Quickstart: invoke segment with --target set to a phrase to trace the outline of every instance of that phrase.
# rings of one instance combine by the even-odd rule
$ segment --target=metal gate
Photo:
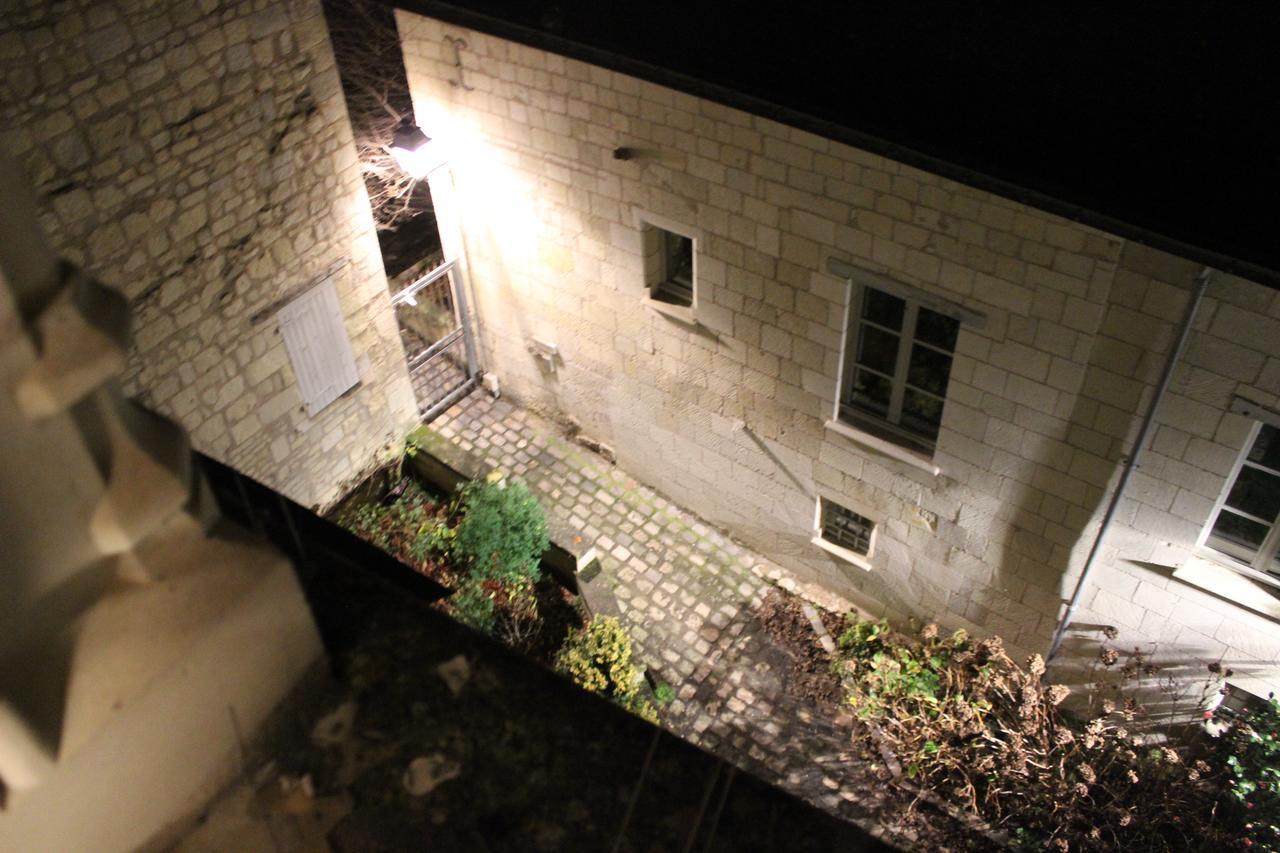
[[[449,261],[408,285],[391,298],[407,357],[408,367],[423,421],[428,422],[475,388],[479,372],[469,315],[460,271],[455,261]]]

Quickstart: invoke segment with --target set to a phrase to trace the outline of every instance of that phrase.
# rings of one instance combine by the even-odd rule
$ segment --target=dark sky
[[[547,35],[677,72],[923,153],[1199,248],[1280,272],[1280,217],[1274,213],[1280,177],[1280,3],[1168,4],[1173,10],[1135,3],[798,3],[744,4],[617,0],[512,3],[508,0],[456,0],[451,4],[409,0],[403,4],[440,17],[473,13],[527,27],[535,39]]]

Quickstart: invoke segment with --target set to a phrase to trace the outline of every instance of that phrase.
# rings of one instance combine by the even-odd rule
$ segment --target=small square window
[[[694,238],[642,221],[645,283],[651,300],[680,307],[692,307],[694,302],[695,284],[695,244]]]
[[[1230,475],[1202,537],[1204,546],[1228,557],[1235,563],[1280,578],[1280,495],[1280,429],[1268,423],[1256,423]]]
[[[820,539],[827,544],[862,558],[867,558],[871,555],[876,525],[873,521],[826,498],[820,498],[819,503],[818,534]]]
[[[887,441],[930,455],[936,445],[960,324],[959,320],[917,300],[864,283],[853,285],[847,321],[837,419]]]

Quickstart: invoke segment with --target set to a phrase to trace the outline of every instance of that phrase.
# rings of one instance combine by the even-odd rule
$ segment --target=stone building
[[[613,449],[619,465],[796,574],[873,612],[998,633],[1019,652],[1045,651],[1093,546],[1202,275],[1201,265],[847,145],[631,76],[414,14],[397,13],[418,123],[451,154],[432,179],[446,250],[468,270],[483,365],[507,392],[534,407],[578,420],[584,431]],[[1234,682],[1263,694],[1277,679],[1280,611],[1268,565],[1277,491],[1263,452],[1280,410],[1280,306],[1271,288],[1212,271],[1141,460],[1124,490],[1072,622],[1067,650],[1084,648],[1101,625],[1115,625],[1125,645],[1152,643],[1191,672],[1216,659],[1235,669]]]
[[[189,429],[195,448],[224,461],[306,505],[328,504],[387,447],[401,438],[417,417],[375,235],[319,0],[207,0],[157,4],[132,1],[51,3],[6,2],[0,14],[0,148],[20,161],[40,196],[41,223],[65,255],[129,297],[135,320],[135,338],[123,390]],[[336,291],[341,327],[352,345],[345,381],[322,398],[305,398],[282,332],[278,311],[317,283]]]

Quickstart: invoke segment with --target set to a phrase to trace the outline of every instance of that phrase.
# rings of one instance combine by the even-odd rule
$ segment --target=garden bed
[[[645,684],[631,658],[631,642],[616,620],[608,618],[593,619],[576,593],[576,571],[592,549],[570,531],[555,530],[557,537],[568,537],[568,547],[552,548],[551,531],[542,510],[523,482],[477,466],[471,458],[442,460],[420,451],[414,439],[429,439],[431,434],[421,430],[412,437],[402,460],[379,471],[358,486],[331,511],[330,518],[451,592],[434,606],[466,626],[490,635],[544,665],[553,666],[583,688],[602,695],[651,721],[658,719],[651,688]],[[484,475],[467,479],[464,473]]]
[[[1035,654],[1022,665],[1008,656],[999,638],[974,639],[962,631],[947,634],[931,623],[912,636],[893,631],[886,623],[823,614],[820,632],[796,597],[775,590],[756,611],[762,626],[791,654],[793,665],[785,690],[848,726],[850,741],[864,762],[882,817],[896,798],[905,812],[933,812],[911,826],[920,847],[968,848],[977,833],[991,846],[1063,850],[1280,850],[1280,707],[1274,699],[1251,714],[1231,720],[1215,738],[1198,727],[1177,726],[1147,717],[1138,688],[1162,683],[1148,653],[1114,647],[1115,632],[1108,630],[1079,713],[1062,710],[1069,689],[1046,682],[1044,662]],[[1231,671],[1210,663],[1207,685],[1219,684]],[[823,648],[821,633],[838,637],[836,649]],[[1192,698],[1195,716],[1214,717]]]

